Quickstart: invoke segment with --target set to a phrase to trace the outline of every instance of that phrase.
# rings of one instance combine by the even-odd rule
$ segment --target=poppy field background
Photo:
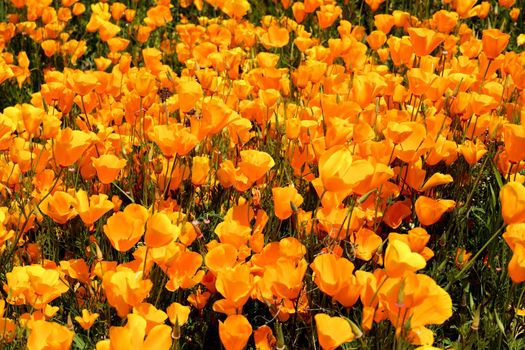
[[[525,32],[525,0],[353,1],[150,0],[146,1],[0,0],[0,347],[6,349],[227,349],[521,349],[525,347]]]

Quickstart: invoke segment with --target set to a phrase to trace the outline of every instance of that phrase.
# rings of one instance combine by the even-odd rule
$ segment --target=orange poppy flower
[[[262,178],[275,164],[274,160],[268,153],[260,151],[254,150],[244,150],[240,152],[241,160],[239,164],[239,167],[242,173],[246,175],[250,182],[254,182]]]
[[[71,219],[78,215],[78,213],[75,208],[76,202],[75,198],[69,194],[65,192],[61,191],[57,191],[52,195],[46,197],[39,207],[42,212],[52,218],[56,222],[60,224],[65,224]]]
[[[87,330],[91,328],[95,321],[99,316],[99,314],[97,313],[90,313],[88,310],[84,309],[82,311],[82,316],[77,316],[75,317],[75,321],[77,321],[84,330]]]
[[[321,29],[325,29],[329,27],[334,23],[337,18],[339,18],[342,13],[341,7],[330,4],[320,6],[320,11],[316,12],[318,23]]]
[[[102,229],[110,241],[111,245],[120,252],[124,252],[130,250],[141,238],[144,233],[144,228],[148,215],[147,209],[137,204],[129,204],[123,212],[118,212],[112,215]]]
[[[123,327],[118,327],[114,326],[109,329],[109,339],[97,342],[97,350],[121,350],[133,348],[140,349],[148,349],[169,350],[172,345],[172,329],[168,326],[163,324],[153,327],[148,334],[146,331],[147,322],[144,318],[136,314],[130,314],[127,318],[127,324]]]
[[[508,156],[509,161],[516,163],[521,161],[525,159],[525,125],[505,124],[503,127],[503,140],[505,144],[505,149]]]
[[[222,343],[226,350],[242,350],[246,345],[252,333],[252,327],[246,318],[242,315],[231,315],[226,318],[225,322],[219,321],[219,335]]]
[[[367,42],[371,49],[375,51],[376,51],[382,46],[383,46],[387,39],[386,35],[383,31],[379,30],[370,33],[367,38]]]
[[[141,316],[146,322],[146,334],[148,334],[155,326],[164,324],[168,316],[164,311],[158,309],[152,305],[148,303],[141,303],[133,308],[133,313]]]
[[[187,299],[190,304],[194,307],[199,310],[202,310],[206,305],[208,300],[211,295],[211,293],[207,291],[202,293],[199,287],[196,292],[192,294],[189,295]]]
[[[388,14],[379,14],[374,16],[374,23],[378,30],[381,31],[386,34],[390,34],[389,33],[391,29],[394,25],[395,24],[393,15]]]
[[[205,257],[205,264],[208,269],[215,274],[225,269],[233,268],[237,261],[238,256],[238,252],[237,248],[233,245],[228,243],[220,243],[208,250],[208,251]]]
[[[426,265],[425,259],[419,253],[412,252],[408,244],[400,240],[391,240],[387,247],[384,259],[385,270],[388,276],[397,278],[403,276],[409,272],[414,272],[424,268]]]
[[[246,15],[250,9],[251,8],[250,3],[246,0],[236,0],[232,1],[228,1],[224,2],[224,6],[221,7],[221,10],[229,16],[236,19],[240,19]]]
[[[294,2],[292,6],[292,11],[295,21],[300,24],[301,23],[302,23],[307,14],[305,10],[305,7],[303,2]]]
[[[424,196],[420,196],[415,203],[415,208],[417,216],[419,220],[422,224],[427,226],[435,223],[440,220],[443,214],[448,211],[452,210],[456,205],[455,201],[451,200],[438,199],[438,200],[428,197]]]
[[[276,187],[272,188],[273,199],[274,205],[274,210],[276,215],[279,219],[284,220],[290,217],[296,208],[300,206],[303,201],[303,197],[299,194],[294,186],[290,186],[286,187]]]
[[[506,224],[516,224],[520,223],[525,222],[525,187],[521,183],[515,182],[509,182],[501,188],[499,196],[501,204],[502,210],[502,216]]]
[[[441,10],[434,13],[432,17],[433,20],[436,25],[438,31],[442,33],[448,34],[456,27],[459,17],[458,13],[454,12],[450,12],[445,10]]]
[[[64,272],[64,273],[70,277],[78,280],[85,283],[88,283],[90,278],[89,267],[83,259],[73,259],[66,261],[60,261],[60,267]]]
[[[346,176],[350,173],[352,162],[352,154],[348,148],[342,145],[338,145],[331,148],[324,153],[319,160],[319,170],[320,176],[324,189],[328,191],[337,192],[345,190],[348,187],[345,183]]]
[[[385,0],[365,0],[366,3],[370,8],[372,12],[375,12],[384,1]]]
[[[68,81],[73,91],[81,96],[85,96],[95,89],[99,82],[97,78],[94,74],[80,71],[73,71],[69,77]]]
[[[462,269],[469,261],[472,255],[472,253],[468,252],[464,249],[462,248],[458,248],[457,251],[455,259],[455,264],[458,269]]]
[[[164,246],[169,244],[178,238],[180,232],[180,228],[176,225],[174,225],[168,215],[162,212],[159,212],[154,214],[148,219],[147,224],[147,228],[144,237],[144,241],[147,246],[152,248],[156,248]]]
[[[7,302],[14,305],[28,304],[37,309],[43,309],[46,305],[66,292],[69,288],[68,284],[62,280],[60,274],[56,269],[46,268],[39,264],[34,265],[20,266],[15,266],[12,270],[6,274],[7,283],[4,288],[8,294]]]
[[[455,5],[454,8],[461,18],[466,18],[470,17],[474,15],[471,10],[472,10],[473,6],[476,4],[477,0],[459,0],[453,3]]]
[[[399,333],[403,327],[408,327],[413,330],[421,332],[421,327],[431,324],[441,324],[452,316],[452,301],[450,296],[445,290],[438,286],[434,280],[428,276],[412,272],[406,274],[403,279],[387,279],[378,293],[381,301],[382,301],[389,319]],[[407,316],[401,319],[399,319],[398,314],[403,314]]]
[[[182,305],[176,302],[173,302],[166,310],[166,312],[172,325],[174,325],[183,326],[188,320],[191,309],[190,307]]]
[[[46,349],[63,350],[70,349],[75,333],[70,330],[66,327],[54,322],[49,322],[42,320],[35,320],[28,323],[30,331],[27,341],[27,350],[42,350]]]
[[[181,80],[177,87],[177,93],[179,97],[179,107],[182,113],[186,113],[195,108],[196,102],[202,98],[203,94],[203,90],[201,84],[193,80]]]
[[[270,48],[279,48],[285,46],[289,41],[289,34],[287,29],[276,25],[271,25],[267,30],[261,37],[261,42],[265,47]]]
[[[307,263],[303,258],[298,262],[284,258],[282,258],[270,266],[267,266],[264,272],[263,278],[271,287],[272,293],[279,298],[293,300],[297,299],[303,287],[303,279],[307,269]]]
[[[351,242],[355,244],[355,251],[357,258],[365,261],[369,261],[382,243],[381,237],[371,230],[364,228],[360,228],[356,233],[350,234],[350,238]]]
[[[510,39],[510,35],[502,32],[498,29],[484,29],[483,32],[482,39],[483,51],[486,55],[488,59],[493,60],[502,53],[505,49]]]
[[[525,244],[525,223],[519,223],[517,224],[509,224],[506,228],[506,232],[502,235],[508,245],[513,252],[517,244]]]
[[[73,130],[69,128],[65,128],[60,130],[55,140],[53,154],[56,161],[61,167],[68,167],[78,160],[91,144],[92,136],[89,134],[79,130]]]
[[[92,157],[91,159],[96,170],[99,179],[101,183],[105,184],[109,184],[115,180],[118,176],[120,172],[126,165],[126,160],[118,157],[112,154],[104,154],[97,158]]]
[[[250,296],[253,288],[253,278],[250,273],[250,268],[246,265],[242,264],[230,269],[224,269],[218,272],[215,286],[217,290],[225,299],[217,301],[214,306],[214,311],[218,307],[222,307],[224,303],[230,304],[233,308],[239,312],[242,311],[242,308]]]
[[[460,145],[458,150],[462,154],[465,159],[471,166],[477,163],[487,152],[486,147],[478,138],[475,143],[473,141],[467,140],[461,145]]]
[[[508,268],[509,274],[513,282],[518,283],[525,281],[525,244],[521,243],[516,244],[514,248],[512,257],[509,263]]]
[[[104,194],[96,195],[92,195],[88,200],[87,194],[84,190],[80,190],[76,192],[76,209],[79,215],[84,223],[88,227],[92,225],[106,213],[110,210],[114,208],[114,204],[108,200],[108,196]]]
[[[311,13],[313,12],[319,7],[323,4],[323,0],[305,0],[304,3],[306,13]]]
[[[105,291],[108,303],[112,306],[116,308],[118,316],[122,318],[128,314],[131,308],[140,305],[144,299],[148,296],[152,286],[151,280],[147,279],[143,279],[142,271],[136,272],[128,268],[122,268],[115,271],[108,271],[103,274],[102,285]]]
[[[314,272],[314,281],[319,287],[322,292],[332,297],[334,301],[337,301],[345,307],[350,307],[354,305],[358,299],[361,288],[360,288],[354,275],[353,276],[354,267],[353,263],[344,258],[339,258],[332,254],[321,254],[316,257],[310,266]]]
[[[210,169],[209,162],[209,158],[206,156],[196,156],[192,158],[191,181],[193,185],[198,186],[202,185],[206,183],[209,176]]]
[[[151,24],[154,27],[161,27],[165,25],[173,20],[169,6],[162,5],[158,5],[151,8],[147,11],[147,16],[144,21],[149,25]]]
[[[316,326],[319,343],[322,349],[327,350],[332,350],[337,348],[344,343],[351,342],[355,337],[350,324],[345,318],[339,317],[330,317],[329,315],[322,313],[317,313],[315,317]]]
[[[436,173],[435,173],[428,179],[420,190],[422,192],[424,192],[434,187],[446,184],[453,182],[453,180],[452,176],[448,174]]]
[[[414,49],[416,55],[420,57],[428,55],[438,46],[445,40],[445,36],[441,33],[438,33],[433,30],[425,28],[416,28],[412,27],[407,30],[410,36],[410,40]]]
[[[179,247],[178,252],[174,253],[174,258],[169,261],[167,274],[170,279],[166,284],[165,288],[171,291],[175,291],[181,288],[187,289],[192,287],[201,281],[204,275],[204,271],[198,269],[202,266],[202,255],[199,253],[187,250],[183,250]]]
[[[273,333],[271,328],[266,325],[263,325],[257,329],[254,333],[254,338],[255,346],[257,350],[271,350],[275,348],[277,341]]]

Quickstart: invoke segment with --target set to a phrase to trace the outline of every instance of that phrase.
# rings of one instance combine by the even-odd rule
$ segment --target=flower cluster
[[[138,2],[10,0],[0,6],[0,90],[8,96],[0,114],[0,260],[3,291],[0,301],[0,344],[31,349],[67,349],[73,346],[107,350],[130,349],[167,349],[220,343],[227,349],[309,348],[334,349],[346,343],[369,348],[388,345],[427,348],[453,345],[451,333],[467,324],[476,332],[483,317],[495,317],[501,332],[519,329],[522,298],[507,297],[496,311],[484,312],[499,287],[514,291],[525,278],[525,66],[523,15],[515,1],[426,1],[427,13],[419,7],[395,9],[405,2],[309,0],[275,2],[266,14],[257,0],[195,0]],[[492,276],[501,284],[476,293],[471,271]],[[500,29],[491,28],[491,19],[503,18]],[[453,311],[460,303],[471,311]],[[512,313],[497,316],[511,305]]]

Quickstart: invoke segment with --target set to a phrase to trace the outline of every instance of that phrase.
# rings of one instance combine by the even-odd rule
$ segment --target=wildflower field
[[[0,0],[0,349],[180,350],[185,349],[525,349],[525,0],[303,0],[120,0]]]

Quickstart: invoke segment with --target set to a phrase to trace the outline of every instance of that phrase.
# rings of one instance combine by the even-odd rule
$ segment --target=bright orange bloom
[[[444,213],[453,209],[456,205],[455,201],[451,200],[438,199],[438,200],[428,197],[424,196],[420,196],[415,203],[415,208],[417,216],[420,222],[424,225],[431,225],[439,221]]]
[[[254,150],[244,150],[240,152],[241,158],[241,162],[239,163],[239,167],[243,174],[245,174],[249,181],[252,183],[262,178],[266,173],[269,170],[276,164],[273,159],[268,153],[260,151]]]
[[[447,174],[435,173],[427,180],[423,186],[420,191],[424,192],[434,187],[446,184],[453,182],[453,179],[451,175]]]
[[[254,333],[254,339],[255,345],[257,350],[271,350],[275,348],[276,343],[276,339],[270,327],[265,324],[257,329]]]
[[[172,340],[171,335],[172,331],[170,327],[164,324],[153,327],[148,334],[146,333],[147,321],[139,315],[135,314],[130,314],[127,319],[128,321],[124,327],[118,327],[114,326],[109,329],[109,340],[104,340],[97,342],[96,350],[120,350],[129,349],[144,350],[148,349],[169,350],[172,345]]]
[[[176,302],[173,302],[166,310],[166,312],[168,316],[170,321],[173,325],[177,325],[182,326],[188,321],[188,319],[191,309],[190,307],[182,305]]]
[[[352,154],[348,148],[344,146],[334,146],[322,155],[319,161],[319,169],[320,177],[322,181],[324,189],[328,191],[338,192],[347,189],[348,187],[345,182],[346,177],[350,174],[352,162]]]
[[[154,306],[145,302],[133,307],[133,313],[141,316],[146,322],[146,334],[148,334],[154,327],[159,325],[163,325],[166,320],[169,316],[163,311],[158,309]]]
[[[525,244],[520,243],[515,245],[512,257],[509,263],[508,268],[509,274],[513,282],[518,283],[525,281]]]
[[[225,1],[224,4],[221,9],[225,13],[229,16],[236,19],[240,19],[247,14],[251,7],[249,2],[246,0],[233,0],[229,1]]]
[[[85,96],[95,89],[98,84],[98,79],[94,74],[80,71],[73,71],[69,78],[69,82],[73,91],[81,96]]]
[[[486,147],[478,138],[475,143],[473,141],[467,140],[461,145],[459,147],[459,151],[470,165],[476,164],[487,152]]]
[[[414,49],[416,55],[420,57],[428,55],[438,46],[445,40],[445,36],[430,29],[424,28],[416,28],[412,27],[407,29],[410,36],[410,40]]]
[[[208,156],[196,156],[192,158],[191,180],[192,184],[197,186],[205,184],[209,176],[210,169],[209,160]]]
[[[441,324],[452,316],[452,301],[448,293],[443,289],[430,277],[422,274],[417,274],[410,272],[405,275],[402,279],[398,278],[388,279],[385,281],[383,286],[378,292],[380,300],[383,301],[388,317],[390,321],[396,329],[398,335],[403,327],[409,327],[412,331],[428,333],[425,326],[431,324]],[[434,342],[431,331],[430,333],[431,339],[430,343]],[[399,314],[407,316],[399,318]]]
[[[219,335],[222,343],[226,350],[242,350],[246,345],[252,332],[252,327],[246,318],[242,315],[231,315],[226,318],[225,322],[219,321]]]
[[[198,269],[202,266],[202,256],[200,253],[184,250],[178,246],[178,250],[173,255],[168,266],[167,274],[170,279],[166,285],[166,290],[175,291],[181,288],[187,289],[192,287],[201,281],[204,275],[204,271]]]
[[[272,188],[273,199],[274,205],[275,214],[279,219],[284,220],[290,217],[294,211],[301,205],[303,201],[303,197],[298,193],[297,189],[293,186],[286,187],[276,187]]]
[[[177,239],[180,234],[180,227],[174,225],[168,215],[162,212],[159,212],[154,214],[148,219],[147,224],[147,228],[144,237],[144,241],[147,246],[152,248],[156,248],[164,246],[169,244]]]
[[[236,310],[240,312],[243,306],[250,296],[253,286],[253,278],[247,265],[242,264],[230,269],[226,269],[219,271],[215,285],[217,289],[225,299],[217,301],[214,306],[214,311],[218,308],[224,309],[225,304],[229,304]]]
[[[382,31],[378,30],[370,33],[367,38],[367,42],[372,50],[376,51],[385,43],[387,39],[386,34]]]
[[[516,224],[525,222],[525,187],[521,183],[515,182],[509,182],[501,188],[499,196],[501,204],[502,210],[502,216],[506,224]]]
[[[201,85],[197,82],[193,80],[182,80],[177,87],[177,91],[179,98],[179,105],[181,112],[186,113],[195,108],[196,102],[202,98],[203,94],[203,90]]]
[[[8,295],[7,302],[14,305],[19,305],[28,304],[37,309],[42,309],[50,302],[69,290],[69,287],[65,281],[61,279],[60,273],[56,270],[43,268],[42,265],[30,265],[28,266],[15,266],[12,271],[6,274],[7,284],[4,285],[4,289]]]
[[[73,130],[69,128],[65,128],[60,131],[55,141],[53,154],[57,163],[63,167],[68,167],[77,161],[87,149],[90,145],[92,139],[91,135],[79,130]]]
[[[52,195],[47,196],[42,202],[39,207],[42,212],[52,218],[56,222],[60,224],[65,224],[71,219],[78,215],[78,213],[75,208],[76,202],[75,198],[69,194],[65,192],[61,191],[57,191]]]
[[[426,267],[426,260],[419,254],[411,251],[410,247],[405,243],[400,240],[394,240],[389,242],[388,247],[387,247],[384,260],[385,270],[388,276],[398,278],[396,277],[401,277],[408,272],[414,272]]]
[[[115,180],[118,176],[120,172],[126,165],[126,160],[118,157],[112,154],[104,154],[97,158],[92,157],[91,159],[95,168],[97,172],[97,175],[101,183],[105,184],[109,184]]]
[[[97,195],[93,195],[88,198],[87,194],[84,190],[80,190],[76,192],[76,210],[84,223],[88,227],[94,224],[98,220],[106,213],[110,210],[114,208],[114,204],[109,200],[107,195],[103,194]]]
[[[172,124],[166,125],[158,125],[153,128],[153,135],[151,135],[151,139],[157,144],[166,158],[173,158],[176,154],[183,156],[190,152],[199,142],[198,138],[193,134],[191,133],[190,129],[179,124]]]
[[[366,3],[370,8],[372,12],[375,12],[384,1],[385,0],[365,0]]]
[[[233,268],[237,261],[238,256],[239,252],[234,245],[227,243],[219,243],[208,251],[205,258],[205,263],[209,270],[215,274],[224,269]]]
[[[123,318],[128,314],[131,308],[140,305],[144,299],[148,296],[152,286],[151,280],[147,279],[143,279],[142,271],[136,272],[128,268],[123,268],[116,271],[108,271],[103,275],[102,285],[104,288],[108,303],[112,306],[116,308],[118,315]]]
[[[99,317],[99,313],[90,313],[88,310],[84,309],[82,311],[82,316],[77,316],[75,317],[75,321],[77,321],[83,329],[88,330],[94,324],[95,320]]]
[[[289,41],[289,34],[287,29],[285,28],[274,25],[271,25],[265,33],[261,37],[261,41],[264,46],[270,48],[279,48],[285,46]]]
[[[502,32],[498,29],[484,29],[482,37],[483,51],[489,59],[494,59],[502,53],[505,49],[510,39],[510,35]]]
[[[356,233],[350,234],[350,238],[351,242],[355,244],[355,251],[357,258],[365,261],[369,261],[382,243],[381,237],[371,230],[364,228],[360,228]]]
[[[310,266],[315,273],[314,280],[322,292],[332,297],[334,301],[337,301],[345,307],[350,307],[354,305],[359,296],[360,288],[354,275],[353,276],[354,267],[353,263],[344,258],[339,258],[332,254],[321,254],[316,257]]]
[[[320,11],[317,11],[316,13],[318,20],[319,25],[321,29],[325,29],[331,26],[335,21],[342,13],[341,7],[334,5],[328,4],[320,7]]]
[[[74,337],[74,333],[66,327],[54,322],[47,322],[43,320],[30,321],[28,325],[31,330],[27,342],[27,350],[45,350],[49,349],[58,350],[66,350],[70,349]]]
[[[503,127],[503,140],[505,144],[505,150],[508,156],[508,160],[515,163],[525,160],[525,125],[505,124]]]
[[[106,235],[114,248],[121,252],[129,251],[140,239],[144,233],[144,228],[148,215],[147,209],[137,204],[131,204],[127,206],[123,212],[118,212],[112,215],[107,221],[103,228]]]
[[[455,27],[459,19],[459,15],[455,12],[449,12],[445,10],[440,10],[433,14],[432,18],[436,24],[437,28],[439,32],[447,34],[451,32]]]
[[[324,350],[332,350],[337,348],[343,344],[352,341],[355,337],[350,324],[347,320],[341,317],[331,317],[327,314],[319,313],[315,315],[315,319],[319,343]]]

